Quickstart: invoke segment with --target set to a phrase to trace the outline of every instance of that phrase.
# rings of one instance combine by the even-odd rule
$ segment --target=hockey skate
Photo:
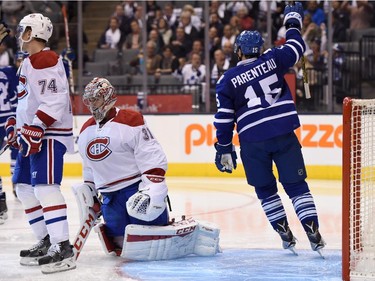
[[[38,266],[38,260],[47,254],[47,252],[50,246],[51,246],[49,234],[46,237],[42,239],[36,244],[29,249],[27,250],[21,250],[20,254],[21,258],[20,263],[21,265],[30,266]]]
[[[286,221],[285,220],[283,221],[278,222],[278,227],[276,231],[277,231],[280,236],[282,240],[282,245],[284,249],[290,250],[293,254],[297,255],[296,250],[295,252],[296,239],[290,229]]]
[[[319,255],[323,258],[324,258],[322,250],[325,246],[326,244],[323,238],[322,238],[316,225],[312,220],[311,222],[306,224],[306,226],[309,230],[306,233],[310,242],[312,250],[318,252]]]
[[[2,192],[2,194],[0,194],[0,224],[3,224],[8,217],[7,212],[8,211],[6,201],[6,196],[5,192]]]
[[[52,245],[48,250],[47,254],[38,261],[41,266],[41,271],[46,274],[64,271],[75,269],[76,265],[74,260],[74,256],[73,247],[68,240]]]

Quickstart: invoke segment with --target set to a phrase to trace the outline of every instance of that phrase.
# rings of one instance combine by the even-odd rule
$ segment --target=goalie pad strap
[[[167,226],[128,225],[125,230],[125,236],[123,248],[121,256],[133,260],[163,260],[179,258],[192,254],[203,256],[212,256],[220,252],[219,241],[219,229],[213,225],[207,222],[199,222],[191,218],[177,222]]]
[[[111,254],[113,252],[118,256],[120,256],[120,250],[116,248],[114,243],[113,242],[110,237],[108,237],[105,231],[105,224],[103,223],[99,223],[94,227],[94,231],[98,234],[99,240],[102,246],[103,251],[107,254]]]

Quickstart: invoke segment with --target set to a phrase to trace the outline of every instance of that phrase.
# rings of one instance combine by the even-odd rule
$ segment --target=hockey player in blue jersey
[[[18,79],[16,73],[16,68],[12,66],[7,66],[5,67],[0,67],[0,147],[6,145],[5,139],[6,135],[5,124],[8,117],[15,116],[17,102],[17,87]],[[2,180],[0,175],[0,224],[3,224],[7,218],[7,214],[6,193],[2,189]],[[11,147],[11,171],[13,174],[14,165],[16,157],[18,152],[15,148]]]
[[[272,168],[274,162],[277,168],[280,182],[293,204],[296,213],[307,235],[312,249],[320,254],[325,243],[319,232],[318,217],[314,201],[306,181],[306,172],[300,144],[294,132],[300,125],[294,102],[289,89],[283,77],[293,65],[299,61],[306,48],[300,32],[303,18],[303,9],[301,3],[296,1],[295,5],[286,5],[284,12],[284,24],[286,28],[286,45],[266,50],[262,55],[261,50],[264,41],[258,31],[244,31],[237,37],[234,50],[240,61],[237,66],[228,70],[221,77],[216,85],[217,109],[214,122],[217,132],[216,155],[215,164],[220,171],[231,173],[236,167],[236,152],[232,143],[233,131],[236,124],[240,143],[240,154],[248,184],[254,186],[263,209],[274,230],[281,236],[283,249],[288,249],[295,253],[296,240],[289,227],[286,213],[278,193],[276,180]]]

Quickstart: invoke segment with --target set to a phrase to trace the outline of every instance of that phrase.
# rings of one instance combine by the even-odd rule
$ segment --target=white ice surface
[[[298,240],[297,246],[298,256],[281,249],[281,241],[277,234],[273,231],[266,218],[252,188],[246,185],[246,180],[237,178],[169,178],[168,182],[172,204],[171,217],[179,218],[184,215],[216,223],[221,229],[221,245],[223,252],[213,257],[206,258],[191,256],[177,260],[148,262],[129,262],[117,257],[104,255],[95,232],[91,233],[77,262],[76,270],[47,275],[42,274],[39,267],[24,267],[19,264],[19,250],[28,248],[36,242],[26,220],[21,204],[16,200],[11,192],[9,178],[3,178],[4,189],[7,193],[9,218],[0,228],[0,281],[11,280],[81,281],[92,280],[177,280],[229,280],[233,281],[252,280],[341,280],[341,181],[309,181],[320,218],[320,230],[326,241],[325,259],[320,258],[317,253],[310,250],[309,242],[294,212],[290,201],[282,190],[280,193],[287,212],[291,228]],[[68,218],[70,225],[71,241],[74,239],[79,226],[76,202],[70,188],[71,184],[79,182],[80,178],[64,178],[62,189],[68,205]]]

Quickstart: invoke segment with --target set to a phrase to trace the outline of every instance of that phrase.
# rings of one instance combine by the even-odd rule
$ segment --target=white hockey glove
[[[83,182],[85,183],[82,183],[76,184],[72,186],[72,190],[76,198],[77,203],[79,210],[79,215],[81,226],[88,214],[90,208],[94,209],[96,213],[100,212],[100,200],[99,200],[97,192],[93,183]]]
[[[141,177],[142,181],[139,186],[138,192],[131,196],[128,200],[126,204],[127,210],[129,215],[140,220],[147,221],[153,221],[163,213],[166,207],[166,200],[168,193],[168,189],[164,177],[155,175],[147,174],[143,174]]]

